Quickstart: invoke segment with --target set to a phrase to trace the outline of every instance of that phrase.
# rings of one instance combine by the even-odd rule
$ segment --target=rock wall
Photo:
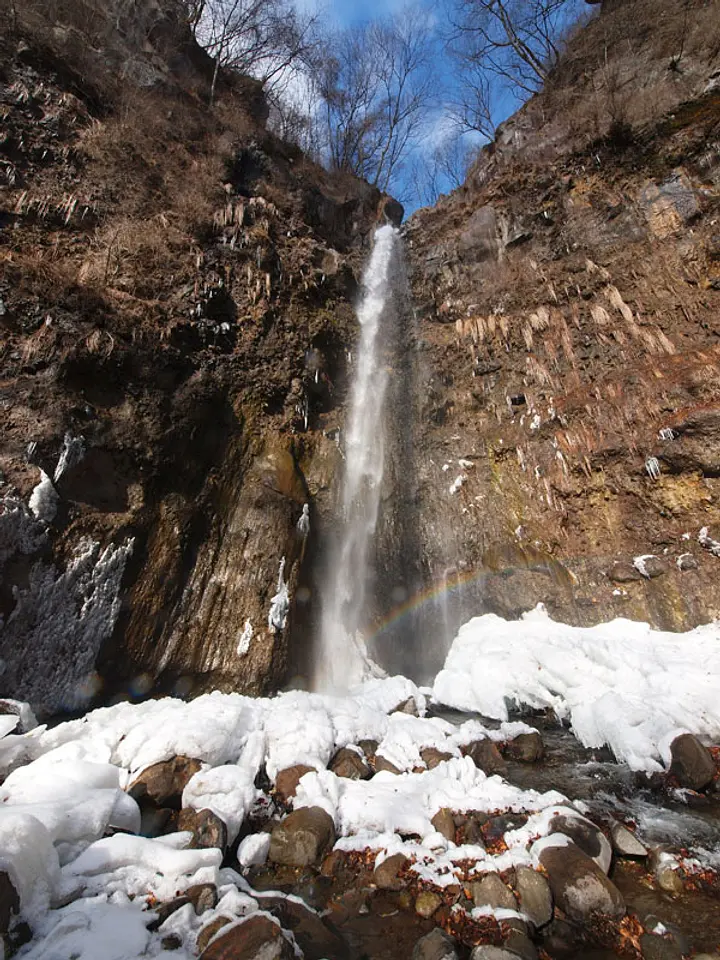
[[[427,584],[442,588],[424,607],[436,622],[424,639],[438,663],[445,646],[437,639],[469,615],[489,610],[512,618],[542,601],[557,618],[583,625],[621,615],[678,631],[720,615],[718,552],[713,546],[720,519],[720,395],[718,210],[720,206],[720,93],[717,87],[719,29],[713,4],[696,3],[686,23],[672,5],[630,1],[608,6],[573,41],[549,86],[498,131],[497,140],[482,152],[462,189],[410,218],[406,231],[425,371],[424,408],[419,428],[422,559]]]
[[[341,458],[334,438],[342,421],[349,355],[357,333],[352,305],[372,230],[379,217],[402,217],[400,206],[353,177],[331,176],[265,129],[266,109],[259,86],[246,78],[222,77],[215,108],[206,106],[212,67],[178,20],[172,3],[120,5],[59,3],[52,29],[38,4],[25,4],[2,41],[3,175],[6,182],[0,209],[4,240],[0,303],[3,411],[0,608],[5,624],[0,636],[2,694],[29,699],[46,714],[87,701],[167,690],[189,695],[211,686],[260,693],[277,688],[286,674],[291,634],[313,599],[301,581],[322,521],[332,522],[334,484]],[[89,634],[82,626],[97,578],[72,575],[80,547],[96,558],[117,550],[123,561],[101,584],[105,615]],[[297,530],[305,502],[309,504],[310,533]],[[63,594],[62,618],[47,596]],[[33,655],[43,660],[43,683],[37,681]]]

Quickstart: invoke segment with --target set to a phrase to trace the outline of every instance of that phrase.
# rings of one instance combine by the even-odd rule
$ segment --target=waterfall
[[[387,323],[391,318],[394,277],[393,265],[399,242],[399,232],[387,224],[376,230],[373,249],[362,279],[362,297],[357,310],[361,331],[345,437],[345,466],[342,491],[342,531],[332,550],[326,578],[320,636],[314,664],[314,688],[324,690],[344,690],[373,670],[374,665],[368,660],[360,630],[366,597],[370,550],[377,523],[385,461],[385,398],[389,373],[383,353],[387,343]]]

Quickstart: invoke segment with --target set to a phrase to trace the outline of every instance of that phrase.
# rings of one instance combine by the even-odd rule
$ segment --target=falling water
[[[323,606],[320,640],[314,667],[314,685],[317,690],[345,690],[374,669],[367,657],[360,631],[369,571],[369,553],[377,522],[385,462],[384,404],[389,371],[383,357],[387,322],[393,295],[393,262],[399,240],[398,230],[387,224],[376,231],[372,253],[363,276],[363,296],[357,311],[361,333],[345,441],[345,466],[342,494],[342,531],[330,560]]]

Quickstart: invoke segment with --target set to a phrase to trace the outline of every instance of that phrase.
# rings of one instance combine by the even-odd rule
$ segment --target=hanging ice
[[[275,633],[282,631],[286,625],[289,608],[289,596],[287,584],[284,579],[285,557],[283,557],[280,562],[276,592],[272,598],[268,618],[268,625],[271,631]]]

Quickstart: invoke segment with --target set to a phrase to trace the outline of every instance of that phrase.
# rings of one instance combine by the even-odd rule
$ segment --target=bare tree
[[[414,8],[408,8],[399,15],[348,29],[331,38],[321,75],[319,87],[323,105],[322,120],[330,163],[334,168],[351,171],[386,191],[398,174],[420,132],[431,97],[430,42],[426,18],[419,16]]]

